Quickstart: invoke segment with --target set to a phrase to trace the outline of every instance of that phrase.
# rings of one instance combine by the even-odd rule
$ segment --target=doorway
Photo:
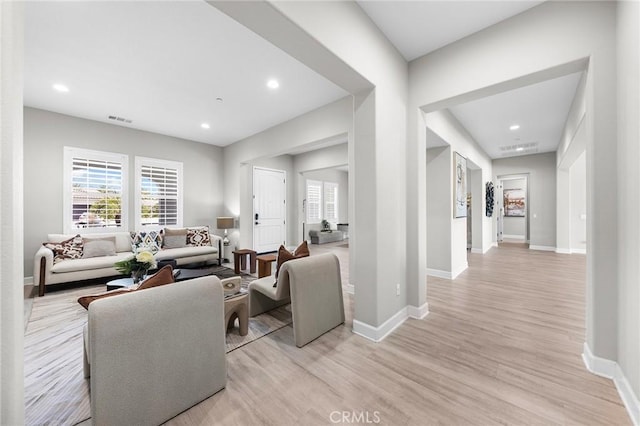
[[[497,240],[500,244],[504,242],[529,244],[529,210],[528,189],[529,183],[528,174],[520,174],[518,175],[510,175],[498,176],[498,182],[496,194],[496,203],[498,207],[497,224]]]
[[[286,244],[286,171],[266,168],[253,167],[253,249],[259,253],[263,253],[277,251],[280,245]]]

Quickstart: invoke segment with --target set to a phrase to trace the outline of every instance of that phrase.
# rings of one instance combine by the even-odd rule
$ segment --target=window
[[[140,157],[136,157],[135,161],[136,177],[136,188],[135,215],[136,229],[143,229],[147,227],[182,226],[182,209],[183,205],[182,182],[182,176],[183,166],[181,162],[162,160]]]
[[[323,218],[332,223],[338,223],[338,184],[331,182],[324,182],[324,216]]]
[[[105,228],[126,229],[127,225],[127,167],[128,159],[127,155],[65,147],[64,152],[64,182],[65,188],[63,198],[64,204],[63,211],[65,232],[73,232],[81,228],[85,232],[104,232]]]
[[[338,183],[326,182],[311,180],[307,180],[306,214],[307,218],[307,223],[311,224],[315,223],[319,223],[324,219],[332,223],[338,223]]]
[[[306,196],[307,222],[310,223],[320,223],[322,219],[322,182],[318,181],[311,180],[307,180],[307,198]]]

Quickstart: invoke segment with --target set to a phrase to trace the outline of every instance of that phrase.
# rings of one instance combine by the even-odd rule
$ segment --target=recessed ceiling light
[[[206,129],[210,129],[210,124],[208,123],[202,123],[201,126],[201,128]]]
[[[516,152],[517,150],[519,152],[524,150],[524,148],[523,147],[520,147],[516,148]]]
[[[55,84],[51,87],[57,91],[62,92],[69,92],[69,88],[66,86],[62,84]]]
[[[272,79],[267,82],[267,86],[271,89],[276,89],[279,87],[279,83],[277,80],[273,79]]]
[[[509,129],[513,131],[514,130],[518,130],[520,127],[520,125],[516,124],[512,125],[511,125]]]
[[[223,98],[219,97],[218,98],[217,96],[216,101],[221,103],[223,102]]]

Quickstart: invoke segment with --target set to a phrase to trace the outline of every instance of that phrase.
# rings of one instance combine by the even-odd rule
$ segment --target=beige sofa
[[[65,260],[54,264],[54,254],[52,250],[43,246],[39,248],[35,256],[33,277],[34,283],[39,289],[39,296],[43,296],[47,285],[120,275],[114,267],[114,263],[130,258],[133,254],[131,239],[129,232],[114,232],[110,233],[101,233],[79,234],[88,238],[96,238],[115,237],[116,256],[104,256],[81,259]],[[175,259],[178,265],[200,262],[212,263],[216,262],[221,266],[222,244],[222,238],[215,235],[210,235],[212,246],[206,246],[173,248],[159,250],[155,255],[156,261],[171,259]],[[56,243],[71,239],[75,234],[49,234],[46,241]]]
[[[223,290],[220,280],[213,275],[173,284],[166,285],[97,300],[89,304],[87,325],[84,331],[84,375],[90,378],[90,397],[92,425],[159,425],[224,388],[227,380]]]

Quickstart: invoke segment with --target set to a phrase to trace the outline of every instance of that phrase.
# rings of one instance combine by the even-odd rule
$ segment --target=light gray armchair
[[[274,277],[261,278],[249,284],[249,303],[250,315],[254,316],[282,305],[291,302],[294,338],[297,347],[301,347],[344,322],[345,318],[340,268],[338,258],[333,254],[322,254],[288,261],[281,266],[278,278],[277,287],[273,287]]]
[[[227,368],[226,363],[223,289],[219,279],[213,275],[94,301],[89,305],[87,327],[85,331],[85,377],[90,376],[91,414],[94,425],[158,425],[207,398],[226,386]]]

